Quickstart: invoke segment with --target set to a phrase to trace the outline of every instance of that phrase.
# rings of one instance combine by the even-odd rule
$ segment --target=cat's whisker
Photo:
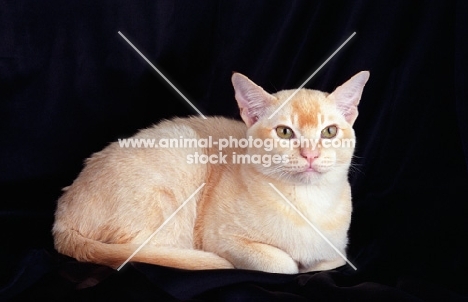
[[[349,167],[349,171],[352,173],[358,172],[362,174],[364,174],[364,173],[359,167],[361,166],[356,164],[351,164]]]

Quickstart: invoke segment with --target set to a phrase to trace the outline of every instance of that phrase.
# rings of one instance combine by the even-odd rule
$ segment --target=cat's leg
[[[229,245],[229,250],[227,251],[222,256],[231,262],[236,268],[243,269],[257,270],[274,273],[295,274],[299,272],[297,263],[293,260],[289,254],[280,249],[270,245],[258,242],[247,242],[243,239],[242,242],[231,242]]]
[[[343,258],[339,257],[333,260],[321,261],[313,264],[312,266],[304,268],[301,268],[300,272],[303,273],[303,272],[324,271],[333,269],[342,266],[346,264],[346,262]]]

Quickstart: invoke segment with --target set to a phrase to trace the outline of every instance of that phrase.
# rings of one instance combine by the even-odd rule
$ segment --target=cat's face
[[[256,121],[248,130],[247,135],[260,139],[266,143],[260,148],[249,148],[248,155],[260,154],[264,160],[261,164],[257,164],[256,168],[263,174],[295,184],[311,184],[318,180],[324,175],[328,173],[347,171],[350,164],[354,149],[355,137],[352,127],[338,110],[333,100],[328,98],[328,94],[319,91],[302,89],[298,91],[280,110],[269,119],[268,116],[264,116]],[[279,91],[272,95],[277,99],[276,104],[282,104],[295,90]],[[275,157],[279,159],[274,162],[268,159]],[[268,111],[270,117],[272,109],[278,107],[273,106]]]
[[[368,77],[368,72],[362,72],[354,77],[330,94],[315,90],[305,89],[297,90],[284,90],[273,94],[269,94],[249,80],[241,75],[236,79],[233,75],[233,81],[242,117],[248,126],[247,136],[262,141],[263,145],[256,147],[249,148],[248,153],[251,157],[255,155],[263,160],[254,167],[263,174],[294,184],[311,184],[334,175],[342,175],[348,171],[355,147],[355,135],[352,126],[357,116],[357,106],[365,83]]]

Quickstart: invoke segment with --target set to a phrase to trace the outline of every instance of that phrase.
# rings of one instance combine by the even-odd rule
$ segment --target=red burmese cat
[[[132,139],[145,139],[162,142],[168,139],[221,142],[210,146],[193,144],[176,148],[126,146],[115,142],[88,158],[82,171],[70,187],[66,187],[58,202],[53,229],[55,247],[59,252],[85,262],[91,262],[117,268],[128,260],[184,269],[204,269],[237,268],[287,274],[332,269],[345,264],[347,236],[352,210],[351,193],[348,176],[355,144],[338,144],[355,140],[353,125],[358,114],[357,107],[365,84],[369,77],[369,72],[361,71],[331,93],[308,89],[284,90],[270,95],[242,74],[234,73],[232,79],[235,95],[243,122],[222,117],[193,117],[168,120],[138,132]],[[246,146],[234,143],[247,140],[265,143]],[[305,140],[316,144],[304,145]]]

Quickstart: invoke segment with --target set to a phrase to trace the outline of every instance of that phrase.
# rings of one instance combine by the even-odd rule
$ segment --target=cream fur
[[[354,148],[322,148],[318,151],[277,147],[272,150],[232,148],[222,150],[228,164],[188,164],[186,158],[192,154],[218,154],[218,148],[122,148],[115,142],[88,158],[82,171],[71,186],[67,187],[58,202],[53,229],[55,247],[59,252],[85,262],[92,262],[117,268],[203,183],[207,183],[168,224],[131,260],[184,269],[240,268],[287,274],[335,268],[346,263],[270,186],[270,182],[281,192],[345,255],[347,244],[347,236],[352,210],[350,186],[347,179]],[[369,72],[360,72],[331,94],[302,88],[271,120],[269,116],[294,90],[281,91],[271,95],[242,75],[235,72],[232,79],[243,122],[221,117],[211,117],[206,120],[196,117],[167,120],[137,133],[133,138],[206,138],[211,135],[214,141],[231,136],[238,139],[249,137],[280,140],[275,130],[278,125],[290,127],[298,138],[320,139],[320,133],[328,125],[338,125],[337,138],[355,138],[352,126],[357,115],[357,106]],[[265,167],[260,164],[232,164],[232,152],[239,154],[281,155],[289,157],[289,162]],[[315,156],[308,173],[303,171],[310,165],[301,153]]]

